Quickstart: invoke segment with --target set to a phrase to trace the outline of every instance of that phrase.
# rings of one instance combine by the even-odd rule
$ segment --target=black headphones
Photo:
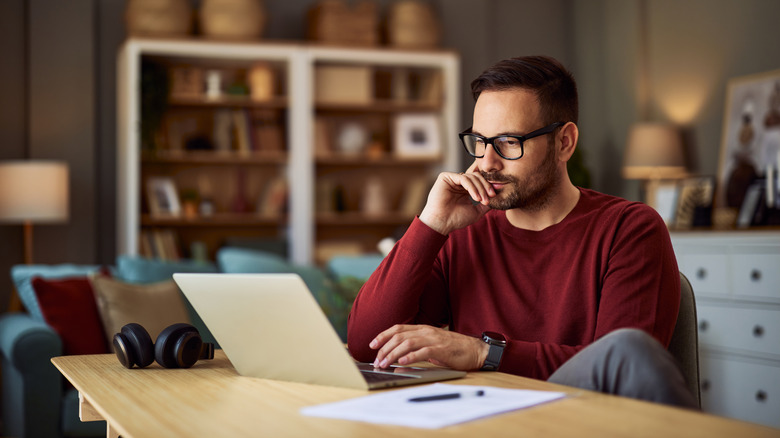
[[[140,368],[144,368],[156,360],[160,365],[166,368],[188,368],[192,366],[200,359],[214,359],[214,345],[210,343],[204,343],[195,327],[189,324],[183,323],[174,324],[164,329],[153,343],[146,329],[137,323],[129,323],[122,327],[121,332],[114,335],[113,340],[113,348],[118,359],[123,366],[129,369],[136,365]]]

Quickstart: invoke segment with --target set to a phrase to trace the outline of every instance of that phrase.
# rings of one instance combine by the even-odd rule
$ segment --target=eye
[[[502,148],[515,149],[519,149],[521,146],[521,142],[517,139],[513,137],[501,137],[495,140],[498,145]]]

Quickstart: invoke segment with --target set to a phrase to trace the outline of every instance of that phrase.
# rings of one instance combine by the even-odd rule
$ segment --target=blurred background
[[[456,52],[460,58],[460,100],[459,129],[470,127],[473,102],[467,87],[470,81],[494,61],[513,56],[543,54],[558,58],[575,73],[580,93],[580,147],[593,189],[632,199],[641,199],[640,181],[623,179],[621,171],[629,128],[639,120],[673,123],[683,134],[686,166],[690,174],[714,175],[718,170],[727,82],[731,78],[780,68],[777,21],[780,16],[780,1],[764,0],[430,0],[442,30],[438,47]],[[51,158],[66,161],[70,168],[70,216],[67,223],[36,228],[35,252],[38,263],[112,263],[116,255],[116,174],[117,132],[116,95],[118,50],[127,37],[125,18],[126,0],[2,0],[0,10],[0,159]],[[307,41],[307,12],[317,3],[313,0],[264,0],[265,24],[260,41]],[[0,272],[21,261],[22,235],[17,227],[0,227]],[[376,0],[381,15],[394,3],[390,0]],[[1,276],[0,296],[11,288],[7,276]]]

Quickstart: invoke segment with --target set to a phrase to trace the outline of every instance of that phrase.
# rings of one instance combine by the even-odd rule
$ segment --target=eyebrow
[[[487,138],[499,137],[504,136],[512,136],[521,137],[525,134],[521,134],[509,132],[500,133],[494,136],[489,137],[484,135],[481,133],[473,130],[473,128],[469,128],[467,133],[475,134]]]

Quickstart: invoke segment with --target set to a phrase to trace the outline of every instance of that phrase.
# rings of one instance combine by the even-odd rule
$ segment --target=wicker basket
[[[351,7],[341,0],[320,0],[309,10],[307,16],[308,26],[307,33],[310,40],[334,44],[374,46],[379,44],[379,29],[378,6],[372,1],[360,1]]]
[[[193,12],[188,0],[128,0],[125,10],[125,22],[128,35],[133,36],[186,36],[192,32],[193,22]]]
[[[389,9],[387,21],[387,37],[389,45],[406,48],[416,48],[425,49],[438,47],[440,40],[440,24],[432,5],[416,0],[398,0]]]
[[[265,26],[266,18],[265,6],[263,0],[203,0],[199,15],[200,32],[208,38],[231,40],[255,40],[261,38]]]

